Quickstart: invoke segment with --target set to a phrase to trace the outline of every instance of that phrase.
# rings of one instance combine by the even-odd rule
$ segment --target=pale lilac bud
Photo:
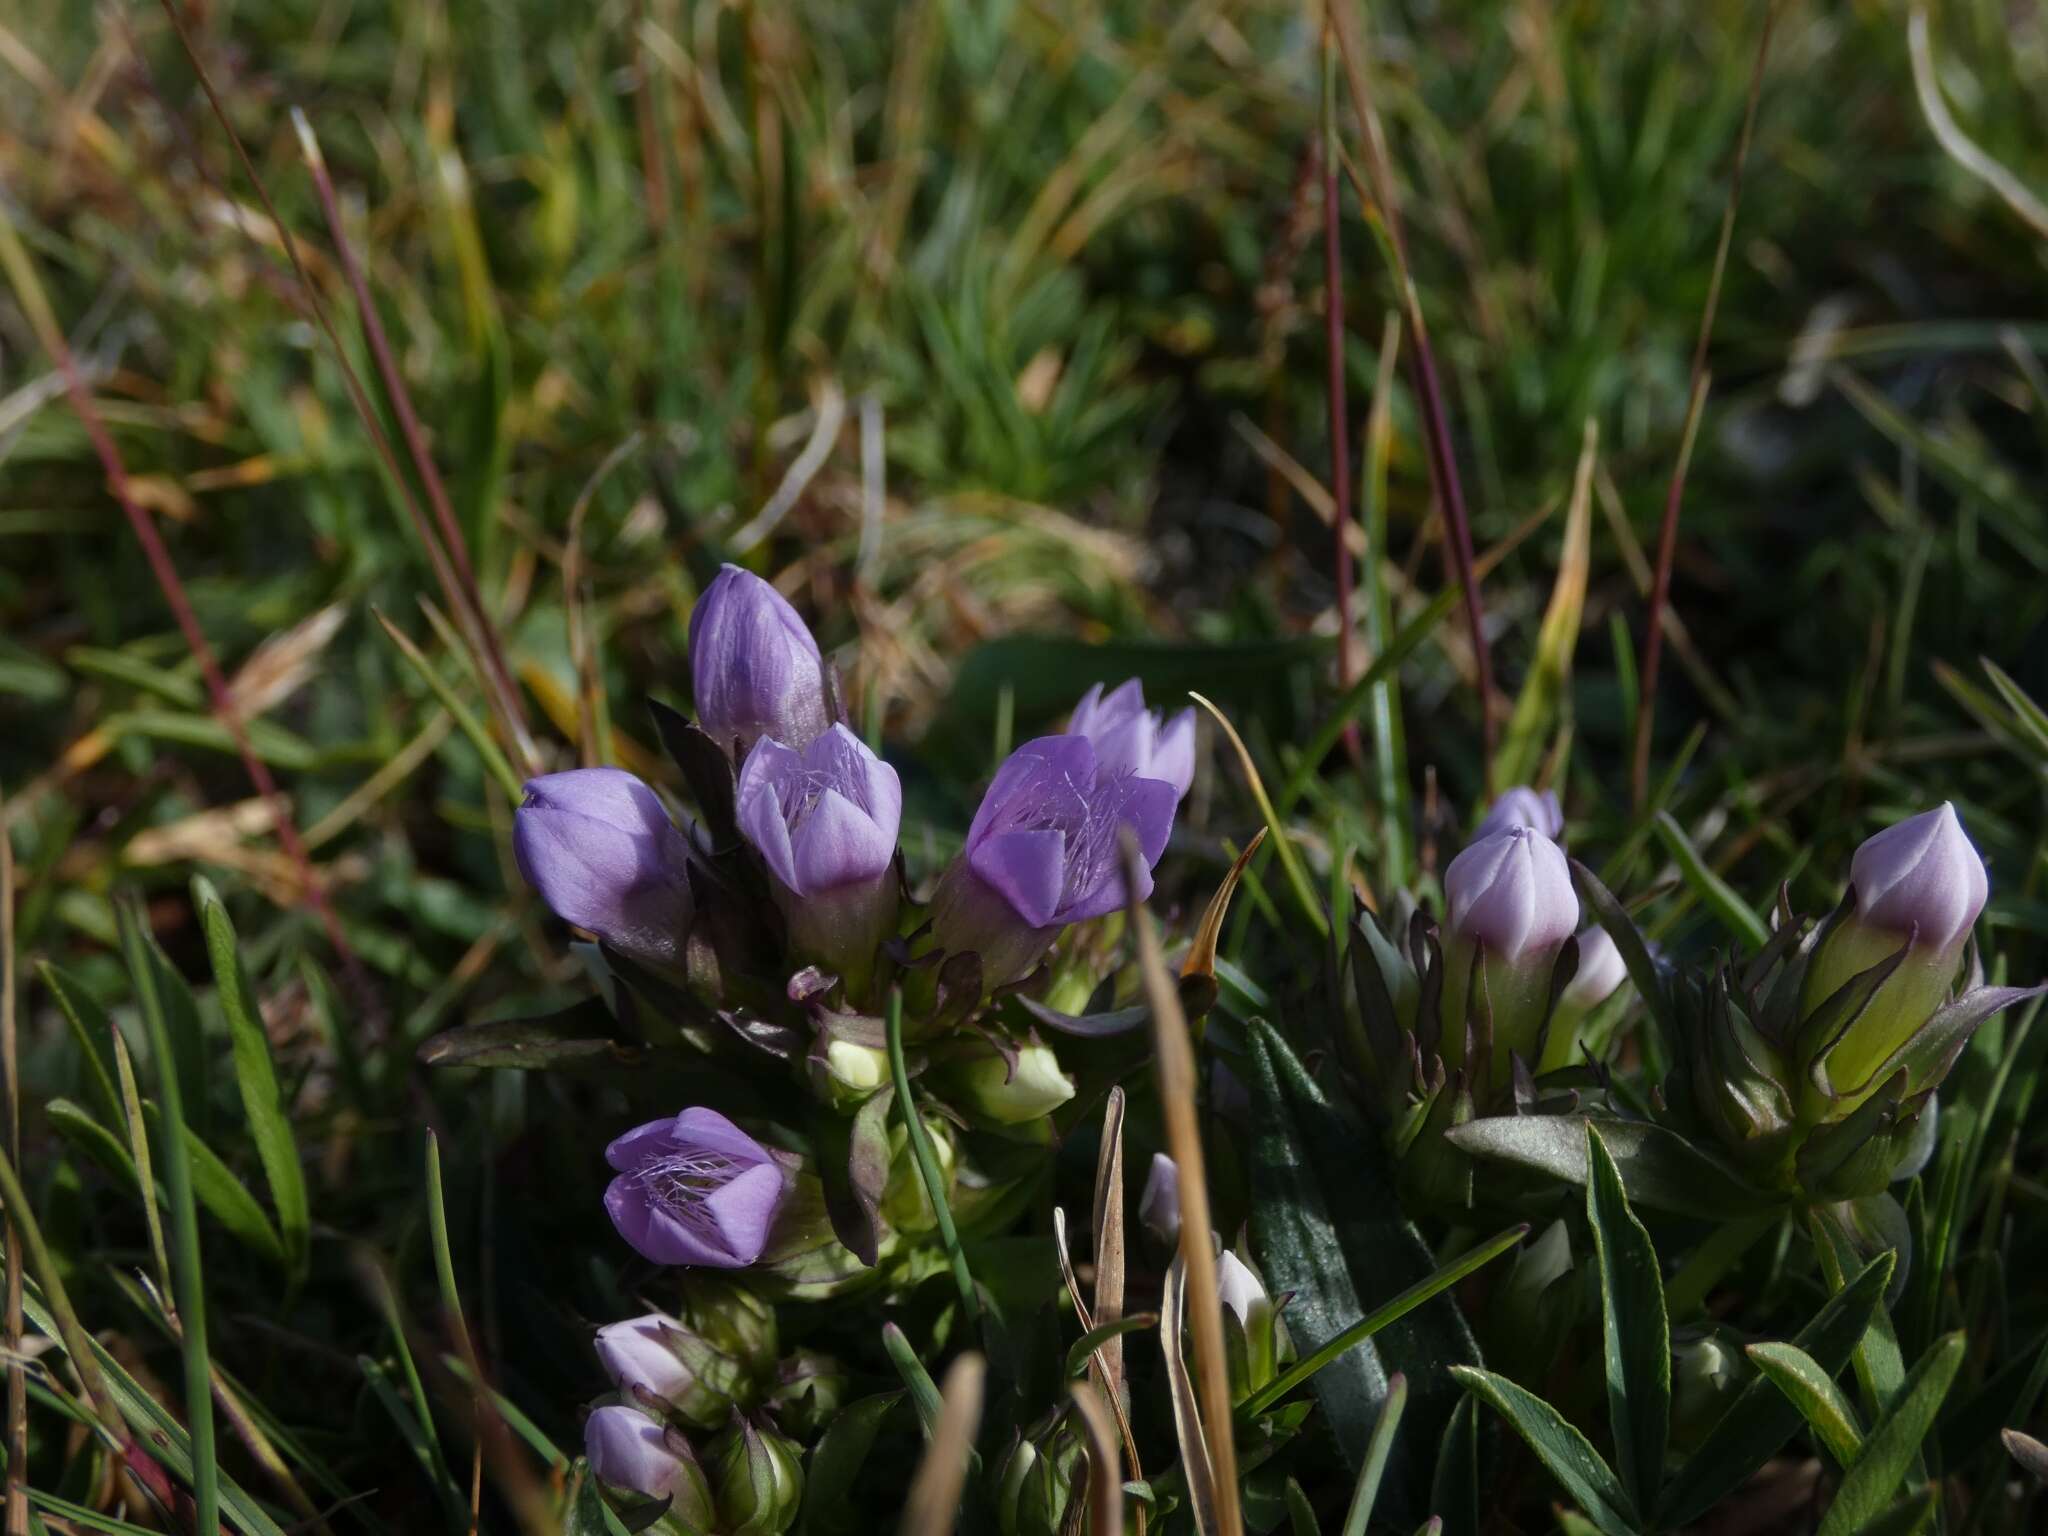
[[[682,1334],[681,1323],[659,1312],[601,1327],[595,1335],[594,1347],[601,1365],[617,1388],[630,1399],[643,1392],[667,1401],[681,1398],[695,1386],[695,1374],[687,1369],[668,1341],[670,1334]]]
[[[1217,1260],[1217,1280],[1220,1300],[1225,1309],[1234,1314],[1241,1326],[1249,1331],[1271,1305],[1268,1293],[1256,1274],[1231,1250],[1225,1249]]]
[[[1526,786],[1515,786],[1502,793],[1493,803],[1473,836],[1473,842],[1477,843],[1514,827],[1527,827],[1554,841],[1562,833],[1563,820],[1559,799],[1553,791],[1538,791]]]
[[[1452,861],[1443,877],[1447,903],[1446,932],[1464,938],[1509,961],[1555,953],[1578,925],[1579,905],[1565,856],[1548,836],[1519,824],[1469,846]]]
[[[785,1174],[768,1150],[714,1110],[698,1107],[630,1131],[610,1144],[605,1156],[618,1175],[607,1188],[604,1205],[622,1237],[646,1258],[658,1264],[737,1268],[753,1264],[765,1247],[786,1192]]]
[[[1618,947],[1604,928],[1593,926],[1578,934],[1578,965],[1573,977],[1560,994],[1558,1007],[1583,1015],[1608,999],[1628,978],[1627,967]]]
[[[1859,847],[1850,864],[1853,906],[1813,954],[1802,990],[1803,1011],[1810,1014],[1854,978],[1905,950],[1903,958],[1826,1057],[1826,1073],[1833,1091],[1841,1095],[1869,1085],[1891,1055],[1920,1029],[1947,997],[1960,968],[1963,947],[1988,897],[1988,872],[1949,803],[1877,832]]]
[[[1163,1242],[1170,1245],[1177,1242],[1181,1225],[1178,1167],[1173,1159],[1164,1153],[1154,1153],[1139,1206],[1139,1221]]]
[[[1125,772],[1170,783],[1179,797],[1185,796],[1192,782],[1195,765],[1195,714],[1191,706],[1168,719],[1160,712],[1146,710],[1140,680],[1130,679],[1105,695],[1100,683],[1091,687],[1073,709],[1067,733],[1087,738],[1094,747],[1099,768],[1110,773]]]
[[[895,920],[898,891],[893,866],[901,811],[901,792],[897,773],[842,724],[835,724],[800,752],[764,736],[746,758],[739,777],[736,803],[739,828],[764,859],[774,879],[777,898],[790,924],[793,947],[802,957],[863,976]]]
[[[1851,882],[1856,894],[1856,920],[1904,936],[1913,933],[1916,943],[1942,951],[1960,942],[1970,931],[1988,899],[1987,868],[1963,829],[1951,803],[1945,803],[1877,833],[1861,845],[1852,858]]]
[[[801,751],[831,724],[820,648],[795,610],[768,581],[727,564],[691,610],[688,637],[698,723],[721,747],[746,749],[764,735]]]
[[[545,775],[526,781],[524,802],[515,814],[514,855],[523,876],[557,915],[629,954],[668,962],[678,954],[689,924],[688,846],[652,790],[633,775],[614,768],[590,768]]]
[[[1170,783],[1101,769],[1092,745],[1081,735],[1053,735],[1019,747],[999,769],[970,827],[964,851],[947,872],[933,900],[933,936],[943,951],[979,953],[985,986],[997,987],[1026,974],[1066,925],[1113,912],[1126,901],[1118,847],[1121,828],[1130,827],[1140,847],[1143,873],[1136,900],[1150,895],[1150,870],[1164,851],[1178,797]]]
[[[611,1486],[654,1499],[671,1499],[670,1513],[694,1525],[710,1516],[709,1487],[686,1439],[636,1408],[610,1403],[593,1411],[585,1422],[585,1452],[594,1475]]]
[[[1589,1014],[1616,992],[1628,978],[1626,964],[1617,945],[1605,929],[1596,925],[1577,934],[1578,959],[1576,971],[1557,997],[1539,1062],[1532,1065],[1540,1075],[1572,1065],[1578,1057],[1579,1029]]]
[[[1469,846],[1454,859],[1443,876],[1447,903],[1441,1009],[1443,1052],[1450,1066],[1463,1065],[1466,1028],[1482,1024],[1492,1037],[1491,1083],[1495,1088],[1508,1082],[1511,1054],[1535,1069],[1550,1008],[1551,977],[1559,952],[1579,921],[1579,905],[1563,851],[1547,836],[1527,826],[1515,826]],[[1475,969],[1484,988],[1483,1001],[1474,984]]]

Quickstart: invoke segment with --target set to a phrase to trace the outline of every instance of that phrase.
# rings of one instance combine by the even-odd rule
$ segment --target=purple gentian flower
[[[1527,827],[1550,839],[1558,839],[1564,826],[1559,798],[1552,790],[1539,792],[1527,786],[1515,786],[1505,791],[1495,800],[1471,839],[1475,844],[1513,827]]]
[[[652,1498],[672,1500],[671,1512],[694,1523],[708,1518],[711,1512],[708,1485],[687,1439],[635,1407],[609,1403],[594,1410],[585,1422],[585,1451],[592,1473],[608,1485]]]
[[[1180,798],[1186,796],[1195,771],[1195,713],[1191,706],[1168,719],[1160,712],[1146,710],[1140,681],[1134,677],[1105,695],[1100,683],[1091,687],[1073,709],[1067,733],[1087,738],[1095,750],[1100,771],[1125,772],[1170,783]]]
[[[825,732],[831,722],[820,650],[798,613],[770,583],[729,563],[696,602],[689,621],[688,642],[699,725],[724,749],[746,751],[760,737],[769,736],[800,751]]]
[[[718,1112],[695,1106],[673,1118],[643,1125],[613,1141],[606,1149],[607,1162],[618,1172],[605,1193],[605,1208],[623,1238],[644,1257],[658,1264],[740,1268],[756,1262],[766,1245],[787,1188],[783,1169],[768,1150]]]
[[[610,768],[590,768],[545,775],[526,781],[524,802],[515,814],[514,851],[521,873],[557,915],[627,953],[663,961],[673,960],[683,942],[691,911],[687,873],[688,845],[651,789],[630,773]]]
[[[799,752],[770,737],[762,737],[744,761],[737,789],[737,818],[741,830],[769,867],[797,954],[835,968],[848,977],[864,976],[895,920],[898,890],[893,868],[901,810],[901,791],[897,773],[842,724],[836,724]]]
[[[979,953],[984,985],[993,988],[1025,976],[1066,925],[1116,911],[1125,901],[1118,846],[1120,828],[1131,827],[1142,854],[1143,876],[1134,898],[1142,900],[1151,894],[1150,870],[1164,851],[1178,798],[1171,783],[1100,769],[1094,748],[1084,736],[1054,735],[1026,742],[1000,767],[972,822],[962,854],[949,868],[933,898],[933,935],[942,950]]]

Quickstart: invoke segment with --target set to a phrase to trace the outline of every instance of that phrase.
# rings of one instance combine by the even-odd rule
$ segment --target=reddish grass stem
[[[1340,689],[1348,690],[1353,679],[1353,575],[1351,553],[1346,537],[1350,530],[1352,494],[1344,349],[1344,304],[1341,260],[1340,205],[1335,103],[1335,52],[1327,28],[1322,41],[1323,68],[1321,180],[1323,204],[1323,246],[1325,289],[1325,327],[1330,448],[1330,479],[1338,625],[1338,677]],[[1363,774],[1363,751],[1356,721],[1346,724],[1343,739],[1348,753]]]
[[[111,492],[122,507],[188,647],[199,666],[216,715],[230,735],[251,782],[275,814],[278,839],[298,870],[305,900],[313,906],[335,952],[368,998],[368,985],[297,830],[290,809],[267,766],[255,752],[225,676],[197,618],[170,555],[151,517],[136,500],[118,449],[90,397],[72,351],[56,321],[11,224],[0,223],[0,254],[31,324],[62,377],[65,391],[99,458]]]
[[[1648,802],[1651,732],[1663,641],[1663,627],[1691,445],[1707,387],[1706,359],[1743,186],[1744,171],[1751,142],[1765,68],[1778,11],[1777,0],[1767,7],[1750,78],[1744,116],[1735,154],[1714,263],[1691,362],[1688,396],[1688,426],[1672,473],[1663,510],[1647,620],[1632,757],[1632,801],[1639,816]]]
[[[1364,49],[1345,6],[1331,3],[1325,11],[1337,41],[1353,105],[1367,149],[1372,198],[1382,218],[1393,260],[1405,319],[1414,341],[1410,364],[1438,501],[1442,510],[1453,569],[1461,588],[1480,701],[1484,783],[1489,796],[1493,789],[1495,745],[1494,690],[1471,527],[1451,439],[1448,418],[1432,346],[1409,265],[1391,159],[1368,86]]]

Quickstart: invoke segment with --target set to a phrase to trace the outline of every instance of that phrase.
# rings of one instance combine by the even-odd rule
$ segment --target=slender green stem
[[[193,1530],[207,1532],[218,1530],[219,1482],[212,1394],[212,1370],[207,1339],[204,1280],[190,1157],[185,1135],[186,1120],[168,1016],[158,992],[155,964],[149,951],[140,913],[133,906],[121,908],[122,945],[141,1012],[148,1028],[163,1113],[162,1160],[169,1195],[179,1326],[183,1344],[194,1501]]]
[[[1240,1418],[1253,1419],[1337,1358],[1516,1245],[1529,1229],[1524,1223],[1502,1231],[1413,1286],[1344,1331],[1246,1400],[1238,1412]]]
[[[904,1117],[909,1148],[937,1223],[942,1243],[946,1250],[967,1317],[979,1328],[982,1319],[980,1304],[953,1219],[927,1129],[914,1105],[902,1038],[902,1001],[900,989],[891,988],[886,1017],[888,1055],[897,1102]]]

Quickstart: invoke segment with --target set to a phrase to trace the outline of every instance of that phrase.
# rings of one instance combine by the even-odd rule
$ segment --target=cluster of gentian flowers
[[[1781,900],[1771,938],[1758,954],[1684,972],[1661,961],[1589,872],[1569,861],[1557,798],[1521,786],[1501,795],[1444,873],[1442,925],[1408,903],[1380,922],[1361,916],[1350,949],[1358,1006],[1349,1059],[1368,1089],[1365,1099],[1399,1156],[1408,1195],[1429,1204],[1471,1204],[1472,1164],[1459,1148],[1499,1146],[1458,1132],[1475,1118],[1575,1111],[1606,1086],[1586,1025],[1633,979],[1682,1058],[1664,1093],[1686,1100],[1674,1112],[1767,1201],[1850,1198],[1880,1190],[1906,1165],[1913,1126],[1979,1022],[2029,992],[1983,986],[1968,943],[1987,896],[1987,870],[1949,804],[1885,828],[1857,849],[1843,902],[1819,925],[1802,924]],[[1593,888],[1609,906],[1599,922],[1584,926],[1580,893]],[[1633,976],[1618,934],[1639,959]]]
[[[911,897],[898,848],[903,793],[896,771],[841,720],[836,679],[799,614],[767,581],[729,565],[703,594],[690,618],[689,646],[697,721],[688,731],[702,823],[678,825],[652,787],[617,768],[580,769],[531,779],[514,823],[521,873],[559,917],[593,935],[612,971],[647,971],[734,1027],[761,1023],[753,1039],[808,1034],[800,1075],[830,1110],[851,1115],[889,1080],[877,1016],[892,989],[904,999],[912,1032],[969,1115],[1001,1128],[1041,1121],[1075,1092],[1052,1050],[1034,1036],[1014,1040],[979,1021],[970,1038],[960,1028],[987,998],[1033,986],[1063,932],[1143,899],[1196,766],[1193,711],[1167,719],[1147,709],[1137,681],[1082,697],[1065,732],[1024,742],[999,767],[954,858],[921,908]],[[715,1505],[722,1529],[780,1531],[794,1515],[797,1459],[743,1370],[726,1369],[699,1330],[658,1314],[604,1329],[599,1351],[620,1393],[587,1420],[587,1451],[596,1474],[619,1489],[667,1500],[686,1526]],[[807,1153],[765,1143],[723,1114],[701,1104],[628,1131],[610,1144],[606,1209],[622,1238],[654,1265],[733,1271],[769,1261],[800,1217]],[[729,1413],[716,1489],[703,1473],[685,1431],[712,1428]],[[917,1203],[882,1193],[881,1209],[917,1226]],[[1121,848],[1127,837],[1141,854],[1135,889],[1128,889]],[[954,1158],[946,1123],[933,1119],[942,1163]],[[688,1406],[709,1394],[711,1417]],[[857,1257],[876,1262],[872,1236]]]

